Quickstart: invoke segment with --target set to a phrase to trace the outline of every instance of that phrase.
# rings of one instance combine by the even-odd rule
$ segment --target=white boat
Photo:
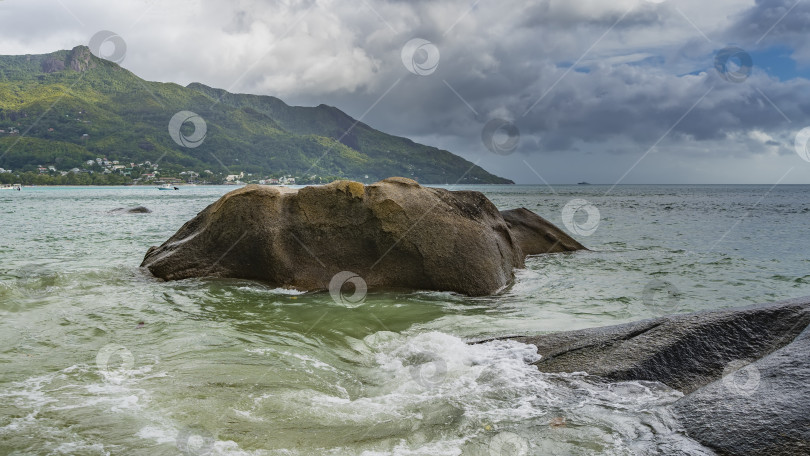
[[[21,184],[15,184],[13,185],[4,185],[0,186],[0,190],[12,190],[21,191]]]
[[[171,185],[172,184],[164,184],[163,186],[159,187],[156,188],[159,190],[179,190],[179,187]]]

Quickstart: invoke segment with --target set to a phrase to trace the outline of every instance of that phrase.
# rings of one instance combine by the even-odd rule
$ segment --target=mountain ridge
[[[89,173],[95,169],[88,161],[101,157],[126,163],[160,162],[160,176],[172,176],[184,171],[202,172],[209,169],[212,182],[238,172],[259,177],[284,175],[297,176],[300,183],[316,183],[341,178],[369,181],[396,175],[413,178],[425,184],[465,183],[511,183],[450,152],[382,132],[334,107],[323,104],[311,107],[289,105],[279,98],[267,95],[237,94],[196,82],[186,85],[147,81],[113,62],[97,57],[84,45],[71,49],[36,55],[0,56],[0,167],[21,172],[32,172],[41,165]],[[178,111],[191,111],[204,119],[208,132],[199,147],[189,148],[176,144],[167,132],[170,120]],[[184,123],[181,134],[189,135],[195,131],[192,125]],[[139,177],[138,170],[129,170],[131,179]]]

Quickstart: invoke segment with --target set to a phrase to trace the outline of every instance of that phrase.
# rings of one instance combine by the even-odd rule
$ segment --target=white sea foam
[[[701,447],[674,432],[675,425],[662,408],[680,397],[679,393],[653,382],[602,383],[583,374],[543,374],[529,363],[539,360],[535,347],[510,340],[498,340],[472,345],[458,337],[437,331],[421,332],[418,328],[402,334],[384,331],[348,341],[351,349],[341,354],[353,368],[347,372],[347,364],[333,365],[325,358],[290,348],[269,347],[245,351],[284,363],[293,372],[306,372],[310,377],[306,383],[253,394],[219,412],[241,421],[241,426],[277,426],[279,416],[285,416],[285,425],[303,429],[317,423],[321,431],[353,429],[352,441],[366,442],[364,447],[338,445],[322,448],[288,446],[270,453],[260,450],[245,451],[234,441],[213,439],[211,454],[275,454],[308,455],[312,454],[421,455],[473,455],[487,449],[492,439],[504,431],[525,440],[532,451],[544,453],[579,452],[582,448],[565,446],[550,424],[557,420],[577,424],[567,430],[574,440],[598,446],[606,454],[654,454],[657,445],[668,444],[673,448],[694,447],[697,455]],[[25,418],[17,418],[0,429],[2,433],[20,435],[44,425],[39,416],[43,412],[53,413],[77,408],[130,416],[143,424],[134,436],[161,445],[174,445],[183,425],[166,416],[141,383],[167,375],[164,371],[154,372],[155,363],[129,370],[120,382],[104,381],[90,364],[76,364],[57,372],[27,379],[1,391],[0,396],[29,411]],[[74,442],[77,449],[89,444],[60,429],[53,430],[65,442]]]
[[[474,454],[483,448],[487,455],[489,442],[499,433],[509,432],[524,439],[533,451],[543,447],[548,453],[584,450],[576,447],[554,447],[542,442],[550,437],[529,429],[539,427],[553,433],[555,421],[576,423],[576,438],[584,442],[598,442],[606,454],[654,454],[657,444],[675,439],[672,423],[662,407],[679,398],[681,394],[654,382],[602,383],[583,374],[543,374],[529,363],[539,360],[534,346],[510,340],[499,340],[472,345],[457,337],[437,331],[407,334],[382,331],[358,340],[350,340],[358,363],[361,388],[349,388],[350,394],[344,396],[306,389],[294,389],[253,399],[258,410],[268,400],[278,413],[289,413],[301,427],[315,421],[323,428],[351,426],[359,430],[357,439],[377,441],[370,449],[334,448],[317,454],[414,455],[445,455]],[[287,448],[293,455],[317,453]],[[294,358],[308,361],[306,356],[287,353]],[[318,362],[317,369],[334,370]]]
[[[307,291],[300,290],[292,288],[282,288],[280,287],[271,289],[266,287],[256,286],[240,286],[235,288],[238,290],[250,292],[267,294],[274,295],[283,295],[296,296],[301,295],[307,293]]]

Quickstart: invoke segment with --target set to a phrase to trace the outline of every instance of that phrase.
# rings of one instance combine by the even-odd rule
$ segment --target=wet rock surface
[[[723,455],[810,455],[810,327],[790,344],[751,364],[745,364],[745,360],[732,364],[723,378],[700,389],[676,402],[672,408],[686,430],[688,435]]]
[[[500,211],[515,239],[525,255],[531,255],[566,252],[581,250],[587,250],[584,246],[553,224],[526,208],[515,209]]]
[[[712,311],[670,316],[613,326],[528,337],[516,337],[519,341],[536,345],[542,359],[535,364],[543,372],[572,372],[581,371],[615,380],[642,380],[659,381],[687,393],[720,378],[728,363],[742,359],[758,359],[787,344],[810,323],[810,297],[792,300],[717,311]]]
[[[327,185],[296,190],[276,187],[250,185],[227,194],[197,215],[161,246],[149,248],[142,265],[158,278],[173,280],[194,277],[227,277],[259,280],[278,286],[308,290],[327,289],[335,273],[350,271],[361,277],[369,288],[382,288],[451,291],[469,295],[489,295],[497,292],[512,281],[514,268],[523,268],[525,256],[497,208],[481,192],[448,190],[426,187],[406,178],[391,178],[366,186],[358,182],[338,181]]]
[[[614,380],[645,380],[658,381],[688,394],[672,405],[672,410],[689,436],[722,455],[810,455],[810,314],[810,297],[731,309],[670,316],[626,324],[514,339],[536,345],[542,358],[534,364],[543,372],[584,372]]]

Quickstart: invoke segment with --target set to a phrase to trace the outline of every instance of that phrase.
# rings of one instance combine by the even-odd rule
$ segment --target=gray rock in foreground
[[[673,409],[689,436],[724,455],[810,455],[810,327],[790,344],[751,364],[746,365],[718,380],[681,399],[673,405]]]
[[[515,339],[536,345],[543,358],[535,364],[544,372],[570,372],[581,371],[615,380],[646,380],[659,381],[689,394],[673,404],[672,411],[691,438],[723,455],[773,455],[777,456],[810,455],[810,304],[810,296],[791,300],[732,309],[671,316],[621,325]]]
[[[535,364],[543,372],[584,372],[614,380],[642,380],[659,381],[673,388],[688,393],[720,378],[730,362],[738,360],[756,360],[788,344],[810,324],[810,297],[725,310],[670,316],[621,325],[529,337],[519,337],[514,339],[537,346],[542,359]]]

